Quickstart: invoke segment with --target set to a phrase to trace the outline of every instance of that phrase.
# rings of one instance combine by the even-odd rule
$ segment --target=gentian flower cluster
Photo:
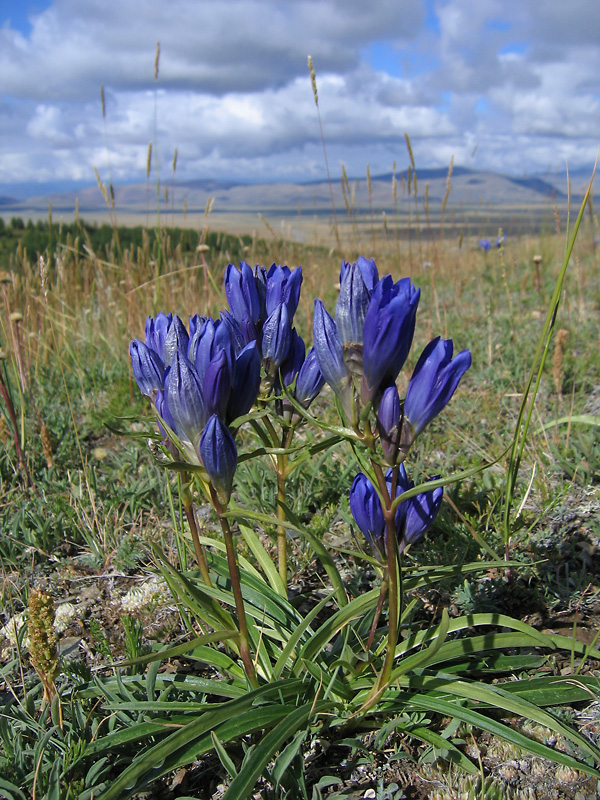
[[[298,306],[303,275],[301,266],[291,271],[287,266],[272,264],[268,270],[258,265],[253,269],[242,260],[239,270],[231,263],[225,270],[225,292],[232,315],[238,324],[246,342],[255,342],[260,353],[265,375],[262,393],[266,395],[271,391],[281,395],[281,383],[302,406],[307,408],[319,393],[325,381],[313,348],[307,355],[304,341],[293,326],[293,319]],[[291,417],[293,411],[285,401],[278,406],[279,415]]]
[[[355,477],[350,493],[350,508],[357,525],[371,546],[377,557],[386,560],[385,536],[385,522],[380,499],[372,483],[362,472]],[[434,521],[440,508],[444,488],[439,487],[419,494],[399,503],[394,515],[394,521],[399,552],[402,553],[407,546],[419,540]],[[413,487],[413,482],[408,479],[403,465],[399,466],[394,500]],[[385,478],[388,492],[391,496],[393,481],[393,471],[391,467],[386,473]]]
[[[378,444],[384,462],[390,467],[385,476],[388,495],[385,507],[390,508],[394,499],[413,486],[407,477],[402,463],[415,440],[425,427],[448,403],[471,362],[470,351],[464,350],[453,359],[453,342],[436,338],[428,344],[419,358],[409,383],[405,398],[402,402],[395,382],[408,356],[413,340],[420,290],[407,278],[394,282],[390,275],[380,278],[374,261],[361,257],[354,263],[341,262],[340,289],[334,320],[328,313],[320,300],[316,300],[313,323],[314,347],[324,376],[339,399],[345,416],[358,436],[372,451],[372,462],[383,483],[384,479],[376,449]],[[385,561],[385,516],[380,496],[371,482],[362,472],[354,480],[350,497],[351,510],[358,526],[381,558]],[[394,516],[399,552],[422,536],[437,514],[443,494],[442,489],[434,489],[400,503]]]
[[[176,435],[186,458],[192,463],[201,464],[206,471],[222,502],[226,503],[230,495],[237,459],[232,423],[250,410],[256,399],[260,383],[260,355],[255,341],[246,342],[238,323],[231,314],[224,312],[218,320],[196,316],[189,319],[189,332],[179,317],[162,313],[147,319],[145,330],[145,341],[135,340],[131,342],[130,351],[134,376],[142,393],[152,400],[160,418]]]
[[[142,393],[151,399],[161,420],[177,437],[184,455],[191,463],[202,465],[224,504],[229,499],[237,460],[237,451],[234,440],[235,420],[249,412],[260,392],[281,394],[281,382],[298,403],[307,408],[323,386],[324,381],[316,355],[312,349],[307,356],[304,342],[293,326],[293,319],[298,305],[303,271],[273,264],[269,269],[241,262],[239,270],[231,263],[225,270],[225,291],[230,310],[223,311],[218,319],[194,316],[189,319],[189,331],[178,316],[163,313],[147,318],[144,341],[131,341],[130,352],[134,376]],[[290,419],[293,411],[288,403],[284,411]],[[261,388],[261,366],[265,371]],[[168,446],[172,445],[163,427]]]
[[[339,398],[348,420],[357,431],[364,410],[370,403],[376,412],[377,427],[385,460],[391,467],[401,462],[416,437],[449,401],[471,360],[470,351],[464,350],[452,361],[453,342],[435,339],[424,350],[413,373],[403,405],[400,400],[396,386],[396,379],[408,355],[413,337],[420,292],[407,277],[395,283],[389,275],[380,279],[375,262],[362,257],[352,265],[343,261],[340,276],[340,292],[336,308],[335,320],[328,314],[320,300],[316,300],[313,324],[314,345],[323,375]]]
[[[353,264],[342,262],[340,277],[340,291],[334,320],[324,308],[322,301],[316,299],[313,323],[314,345],[323,375],[340,400],[345,414],[355,428],[358,424],[361,408],[377,399],[386,386],[394,382],[408,354],[414,333],[415,319],[420,294],[408,277],[395,283],[389,275],[381,279],[374,261],[362,257]]]

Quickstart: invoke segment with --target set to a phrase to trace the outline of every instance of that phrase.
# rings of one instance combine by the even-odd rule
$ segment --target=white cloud
[[[169,171],[175,146],[179,149],[178,178],[296,179],[322,177],[324,170],[318,123],[305,60],[309,52],[315,60],[322,119],[332,168],[344,161],[349,173],[361,175],[369,162],[372,174],[406,164],[405,131],[410,135],[419,166],[446,165],[453,154],[457,164],[518,172],[557,167],[567,157],[574,166],[593,161],[600,138],[600,5],[584,0],[441,0],[372,0],[368,7],[362,0],[170,0],[56,0],[45,10],[31,17],[32,31],[27,38],[6,24],[0,28],[0,182],[93,178],[92,166],[111,171],[114,181],[144,180],[148,142],[153,138],[156,107],[157,138],[154,156]],[[382,41],[406,68],[375,71],[363,58]],[[154,57],[157,39],[161,44],[159,79],[154,85]],[[100,84],[105,86],[106,120],[101,119]]]

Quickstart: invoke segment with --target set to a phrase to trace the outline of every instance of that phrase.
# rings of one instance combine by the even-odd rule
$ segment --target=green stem
[[[386,543],[388,578],[388,644],[384,664],[377,685],[377,692],[381,691],[388,685],[393,666],[398,636],[399,609],[398,604],[398,585],[399,577],[394,514],[384,511],[386,519]]]
[[[212,583],[210,578],[208,564],[204,548],[200,542],[192,496],[188,486],[182,483],[182,493],[181,497],[190,529],[193,544],[196,558],[202,578],[206,586],[211,587]]]
[[[277,516],[280,523],[277,528],[278,570],[283,583],[287,587],[287,535],[285,526],[286,518],[285,512],[286,494],[286,484],[288,457],[284,454],[279,454],[273,459],[277,478]],[[281,444],[282,450],[290,447],[294,429],[291,427],[282,431],[280,442],[274,427],[268,416],[263,422],[275,448]]]
[[[285,586],[287,586],[287,535],[286,530],[283,524],[278,524],[277,529],[278,567],[280,576]],[[277,479],[277,486],[278,490],[277,501],[277,516],[280,521],[285,522],[285,511],[284,506],[286,498],[285,483],[285,456],[278,456]]]
[[[248,630],[238,568],[233,539],[228,519],[222,515],[222,508],[215,506],[219,517],[225,543],[228,565],[235,604],[237,613],[240,638],[240,655],[248,678],[254,689],[259,687],[254,666],[250,652]]]
[[[389,492],[382,468],[379,464],[372,463],[373,469],[377,479],[381,495],[384,501],[382,505],[385,524],[385,546],[387,562],[385,566],[387,575],[388,619],[388,644],[382,669],[369,702],[378,698],[388,684],[393,666],[398,636],[399,624],[399,608],[398,603],[399,571],[395,519],[396,510],[392,505],[392,500],[395,496],[398,472],[398,467],[394,468],[391,490]]]

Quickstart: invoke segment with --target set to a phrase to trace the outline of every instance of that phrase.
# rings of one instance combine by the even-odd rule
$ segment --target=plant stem
[[[277,516],[281,523],[285,523],[286,482],[288,457],[284,454],[278,454],[273,460],[277,477]],[[283,583],[287,588],[287,534],[284,524],[278,524],[277,531],[278,569]],[[281,443],[273,425],[268,417],[263,421],[274,447],[281,445],[282,449],[290,448],[294,428],[284,429],[281,434]]]
[[[228,565],[237,614],[240,637],[240,654],[248,679],[254,688],[258,688],[258,683],[254,666],[250,652],[248,631],[243,598],[241,590],[239,573],[233,540],[228,519],[222,515],[222,511],[216,507],[222,530],[226,548]]]
[[[181,497],[183,504],[187,520],[189,525],[196,558],[201,574],[203,581],[208,587],[212,587],[205,550],[200,542],[192,496],[188,486],[182,483],[182,493]]]
[[[366,651],[368,652],[371,648],[383,606],[386,594],[388,590],[388,586],[387,569],[383,579],[378,602],[366,645]]]
[[[29,472],[24,454],[19,440],[18,427],[15,411],[10,393],[0,372],[0,393],[6,405],[11,421],[13,428],[13,435],[17,459],[17,462],[24,474],[28,485],[32,486],[34,485]]]
[[[399,578],[394,513],[390,514],[388,509],[383,511],[386,518],[386,542],[388,577],[388,644],[384,664],[377,685],[378,691],[384,689],[388,684],[393,665],[398,636],[398,582]]]
[[[392,479],[391,491],[389,492],[383,471],[380,465],[373,463],[374,470],[384,502],[382,507],[385,524],[385,546],[387,562],[386,567],[387,575],[388,619],[388,643],[384,663],[376,685],[374,689],[376,698],[384,690],[388,683],[392,671],[398,637],[399,621],[398,593],[399,579],[399,571],[395,519],[395,510],[392,506],[392,500],[395,496],[398,472],[398,467],[394,468]]]
[[[287,586],[287,535],[285,527],[280,523],[277,528],[278,564],[280,576],[285,586]],[[277,480],[278,495],[277,498],[277,516],[280,521],[285,522],[285,511],[284,506],[286,498],[285,485],[285,462],[285,456],[278,457]]]

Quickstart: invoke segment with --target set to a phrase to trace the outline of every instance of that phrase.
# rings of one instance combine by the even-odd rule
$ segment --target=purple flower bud
[[[286,266],[272,264],[267,273],[266,280],[266,314],[270,316],[281,302],[286,305],[289,318],[291,322],[297,309],[303,277],[301,267],[291,270]]]
[[[189,329],[190,341],[192,340],[197,329],[202,327],[205,323],[207,318],[196,314],[189,318]]]
[[[212,484],[217,492],[220,502],[226,505],[231,493],[235,471],[237,466],[237,451],[234,439],[226,425],[215,415],[211,415],[202,433],[199,450],[202,463]]]
[[[169,328],[172,322],[173,317],[171,313],[167,315],[160,311],[154,318],[150,317],[147,318],[145,328],[145,342],[148,347],[156,352],[164,362],[163,346]]]
[[[224,420],[226,411],[230,398],[232,383],[231,373],[228,359],[224,350],[219,350],[209,364],[202,381],[202,392],[207,416],[215,414]]]
[[[402,516],[402,521],[398,537],[399,543],[399,551],[402,552],[409,545],[419,540],[434,521],[440,509],[443,496],[443,486],[421,493],[400,504],[400,508],[406,506]],[[439,479],[439,476],[435,476],[431,480]]]
[[[364,380],[362,399],[364,403],[374,399],[381,384],[394,382],[405,361],[411,346],[414,333],[416,313],[421,290],[415,288],[408,277],[394,284],[388,275],[379,281],[372,295],[365,318],[363,341]]]
[[[204,324],[196,330],[188,349],[188,357],[193,361],[202,382],[209,364],[220,350],[225,350],[231,371],[234,359],[234,345],[232,329],[228,321],[219,320],[215,321],[209,317]]]
[[[261,359],[257,344],[254,340],[244,347],[237,356],[234,363],[232,389],[228,406],[226,419],[228,423],[249,412],[256,400],[260,388],[261,368]]]
[[[374,260],[360,256],[357,263],[359,267],[365,284],[370,295],[372,293],[379,280],[378,270]],[[340,285],[342,284],[344,277],[345,271],[352,265],[342,260],[340,275]]]
[[[421,493],[399,504],[396,518],[397,534],[400,554],[409,545],[419,540],[434,521],[439,511],[443,496],[443,486]],[[415,484],[407,478],[404,466],[401,464],[398,472],[397,491],[396,497],[413,488]],[[435,476],[429,480],[436,480],[440,476]]]
[[[281,302],[269,315],[263,327],[261,346],[263,359],[267,362],[267,373],[275,375],[277,370],[287,356],[292,339],[291,319],[286,304]]]
[[[155,393],[163,388],[164,366],[161,359],[154,350],[147,347],[144,343],[139,340],[135,340],[130,343],[130,355],[134,377],[142,394],[152,398]]]
[[[259,294],[252,268],[242,260],[239,271],[232,263],[228,265],[225,271],[225,292],[232,314],[241,326],[245,314],[255,325],[259,322],[261,309]]]
[[[438,337],[426,346],[417,363],[408,386],[404,407],[404,415],[410,426],[410,441],[412,442],[424,428],[445,406],[451,398],[461,378],[471,364],[471,355],[469,350],[463,350],[452,361],[453,347],[453,340],[444,340]]]
[[[182,321],[178,316],[174,316],[171,324],[168,329],[163,346],[163,360],[166,366],[170,365],[173,360],[175,352],[179,352],[183,354],[187,355],[189,342],[189,335]]]
[[[401,409],[400,401],[397,389],[395,384],[385,389],[380,402],[377,414],[377,425],[380,436],[380,440],[382,449],[386,463],[393,466],[397,463],[397,459],[399,447],[399,440]]]
[[[242,350],[247,343],[239,323],[229,311],[225,310],[220,312],[220,321],[225,327],[229,329],[229,338],[233,346],[233,351],[236,355]]]
[[[306,349],[304,341],[298,334],[295,328],[291,331],[291,343],[286,357],[280,367],[281,377],[283,381],[283,385],[287,387],[292,384],[304,362],[306,355]],[[277,380],[275,385],[278,390],[279,381]]]
[[[179,437],[184,445],[189,444],[196,450],[206,419],[206,414],[200,379],[195,368],[188,358],[177,350],[174,355],[173,362],[165,378],[165,399],[170,416],[174,423],[174,431]]]
[[[385,522],[380,499],[371,481],[364,474],[359,473],[354,480],[350,493],[350,508],[357,525],[372,546],[376,555],[385,558],[386,553],[385,532]],[[442,501],[443,489],[439,487],[414,496],[399,504],[394,517],[395,532],[400,552],[420,538],[435,520]],[[413,487],[413,482],[408,479],[402,463],[398,470],[394,500]],[[388,494],[392,492],[393,469],[389,469],[386,473],[385,478]]]
[[[313,322],[313,334],[314,346],[321,371],[326,381],[338,396],[342,395],[343,390],[349,379],[349,372],[344,360],[344,354],[343,347],[338,335],[336,324],[324,307],[322,301],[315,299]]]
[[[350,509],[357,525],[378,556],[385,556],[385,523],[380,499],[372,483],[363,473],[358,473],[354,480],[350,492]]]
[[[310,404],[317,396],[325,383],[325,379],[321,371],[314,346],[309,352],[300,369],[298,375],[295,390],[295,398],[304,408],[308,408]]]
[[[364,280],[359,263],[346,264],[340,283],[340,291],[336,308],[336,325],[339,338],[343,346],[354,345],[362,345],[365,317],[372,292],[368,288]],[[361,360],[360,370],[358,374],[362,374],[362,357]]]

